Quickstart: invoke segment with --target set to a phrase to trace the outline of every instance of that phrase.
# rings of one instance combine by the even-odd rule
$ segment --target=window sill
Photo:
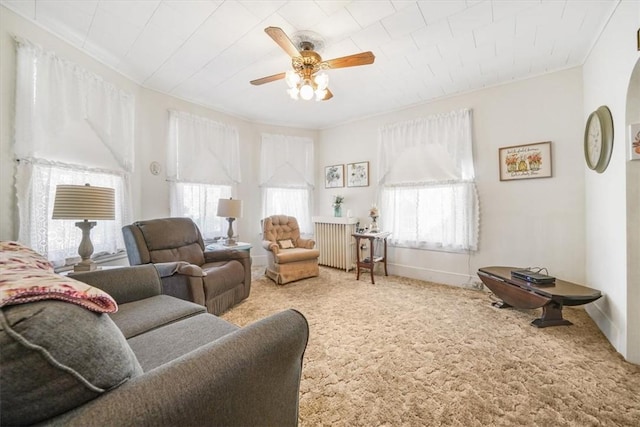
[[[114,254],[101,255],[93,259],[97,265],[128,265],[127,254],[125,250]],[[57,273],[72,271],[75,265],[66,265],[64,266],[58,267],[53,270]],[[119,263],[123,260],[127,261],[126,263],[122,264]]]

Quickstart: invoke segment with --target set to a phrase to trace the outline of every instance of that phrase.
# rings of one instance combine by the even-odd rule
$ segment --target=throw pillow
[[[63,301],[48,300],[8,306],[0,308],[0,369],[2,373],[2,386],[0,390],[0,407],[3,425],[28,425],[46,420],[73,409],[95,398],[134,377],[142,374],[142,368],[122,333],[108,315],[96,313]]]
[[[288,249],[293,248],[295,247],[291,239],[281,239],[283,240],[278,240],[278,244],[281,249]]]

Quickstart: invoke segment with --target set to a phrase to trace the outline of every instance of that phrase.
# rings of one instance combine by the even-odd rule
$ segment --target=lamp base
[[[232,238],[229,238],[225,240],[223,244],[225,246],[237,246],[237,244],[236,240]]]
[[[233,229],[232,225],[235,218],[228,217],[227,220],[229,224],[227,235],[228,236],[226,240],[225,241],[224,246],[235,246],[237,245],[236,241],[233,237]]]
[[[98,269],[97,265],[94,261],[90,260],[83,260],[74,266],[74,272],[83,272],[94,271]]]
[[[78,252],[82,260],[74,266],[74,272],[80,272],[93,271],[97,269],[97,265],[91,258],[94,248],[90,239],[90,230],[98,223],[85,220],[84,221],[76,222],[75,225],[82,230],[82,239],[78,249]]]

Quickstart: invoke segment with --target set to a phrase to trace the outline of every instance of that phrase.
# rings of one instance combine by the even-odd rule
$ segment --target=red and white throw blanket
[[[76,304],[94,312],[105,313],[115,313],[118,309],[115,300],[106,292],[74,279],[56,274],[50,262],[33,250],[17,242],[3,240],[0,244],[0,307],[49,299],[56,299]]]

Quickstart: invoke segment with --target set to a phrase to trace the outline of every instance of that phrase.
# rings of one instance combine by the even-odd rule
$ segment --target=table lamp
[[[229,199],[219,199],[218,203],[217,216],[222,217],[226,217],[229,224],[227,235],[228,236],[224,245],[227,246],[234,246],[237,244],[233,237],[233,229],[232,224],[235,219],[242,217],[242,200],[234,200],[231,198]]]
[[[97,270],[96,263],[90,258],[94,250],[90,237],[90,231],[96,224],[95,220],[115,220],[115,189],[109,188],[86,185],[57,185],[56,190],[52,219],[79,219],[83,220],[74,224],[82,230],[82,239],[77,252],[83,260],[73,267],[76,272]]]

